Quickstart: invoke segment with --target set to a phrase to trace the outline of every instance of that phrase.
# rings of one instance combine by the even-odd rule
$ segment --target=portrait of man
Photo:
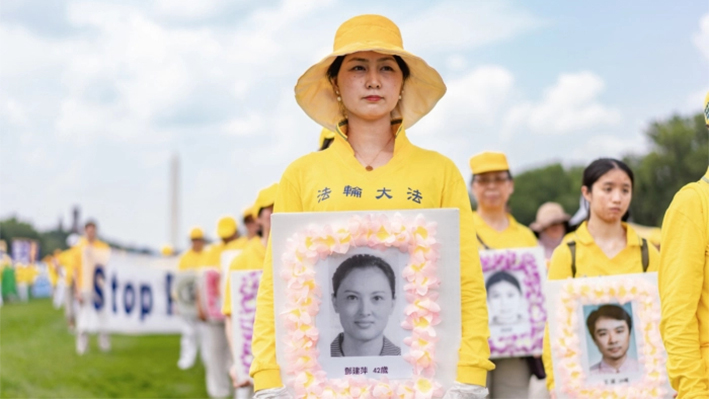
[[[589,368],[590,373],[595,375],[606,374],[614,374],[636,372],[640,370],[637,360],[629,355],[633,324],[631,315],[621,306],[613,304],[606,304],[591,312],[586,321],[588,332],[602,357],[600,361]]]
[[[401,349],[386,337],[384,332],[396,306],[396,276],[391,266],[382,258],[369,254],[358,254],[345,259],[337,268],[332,277],[332,289],[331,298],[334,310],[338,317],[342,330],[330,344],[330,357],[379,356],[401,356]]]

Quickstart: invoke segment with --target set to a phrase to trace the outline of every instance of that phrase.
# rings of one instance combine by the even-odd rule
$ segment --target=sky
[[[258,190],[278,180],[289,162],[316,149],[320,128],[295,103],[293,88],[300,74],[331,51],[336,27],[352,16],[367,13],[384,14],[400,26],[406,49],[422,57],[441,74],[449,90],[432,112],[406,132],[413,143],[451,157],[467,180],[469,156],[488,149],[507,153],[513,174],[552,162],[581,165],[598,157],[647,152],[648,143],[643,133],[650,123],[676,114],[687,115],[699,112],[709,85],[709,3],[702,1],[559,2],[485,1],[394,1],[295,0],[227,1],[158,0],[154,1],[2,0],[0,16],[0,219],[14,215],[42,229],[54,228],[61,217],[67,227],[72,206],[79,205],[83,216],[98,219],[100,234],[122,244],[158,247],[169,241],[169,163],[174,153],[180,159],[180,246],[186,246],[189,227],[199,225],[214,238],[217,218],[228,213],[236,216],[255,199]]]

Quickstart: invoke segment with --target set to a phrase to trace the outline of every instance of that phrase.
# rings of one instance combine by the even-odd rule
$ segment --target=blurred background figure
[[[257,198],[252,208],[252,213],[256,218],[259,235],[251,240],[241,254],[232,260],[229,271],[250,270],[262,270],[265,258],[267,244],[270,236],[271,216],[278,185],[277,183],[259,191]],[[222,307],[222,312],[225,316],[225,331],[228,343],[232,354],[236,353],[232,339],[233,335],[231,287],[231,280],[229,274],[226,274],[226,287]],[[232,365],[229,372],[234,387],[237,399],[248,398],[253,394],[253,382],[248,375],[238,375],[236,366]],[[244,325],[243,319],[240,324],[242,329]],[[234,363],[242,360],[234,359]]]
[[[544,248],[546,259],[549,260],[555,248],[562,242],[563,238],[569,231],[569,226],[568,222],[571,217],[564,210],[560,204],[553,202],[548,202],[541,205],[537,211],[536,220],[530,225],[530,229],[535,232],[538,238],[539,245]]]
[[[105,243],[99,240],[97,236],[97,223],[94,221],[88,221],[85,225],[84,230],[85,234],[79,241],[73,254],[75,266],[73,272],[75,280],[75,290],[74,294],[78,303],[77,322],[78,329],[76,339],[76,348],[77,354],[82,355],[88,350],[88,332],[85,328],[85,324],[80,322],[91,319],[93,312],[93,281],[88,280],[83,276],[94,275],[85,269],[94,266],[85,264],[83,257],[84,251],[88,248],[110,250],[109,246]],[[104,352],[110,350],[110,336],[104,331],[102,331],[102,320],[98,319],[98,336],[99,348]]]
[[[180,356],[177,364],[179,368],[183,370],[191,368],[195,363],[197,357],[199,346],[199,319],[190,315],[183,315],[183,328],[180,343]],[[178,266],[178,272],[193,271],[198,269],[205,264],[205,256],[204,247],[205,243],[203,230],[199,227],[193,227],[190,231],[189,237],[191,244],[190,248],[180,255]]]
[[[471,157],[469,164],[473,175],[470,188],[478,206],[473,215],[473,222],[477,236],[479,250],[531,247],[537,246],[537,240],[533,232],[525,226],[517,222],[509,212],[509,200],[514,191],[514,183],[506,155],[498,152],[484,152]],[[530,382],[533,375],[540,379],[545,377],[541,359],[530,357],[493,359],[496,369],[488,373],[487,382],[491,398],[528,398]],[[516,292],[514,286],[510,284],[512,294]],[[488,292],[489,300],[493,296]]]
[[[258,235],[259,227],[254,215],[253,216],[253,211],[254,205],[251,205],[243,210],[242,214],[243,218],[243,223],[246,231],[246,235],[245,237],[247,241],[250,240]]]
[[[231,385],[228,371],[231,365],[231,356],[224,332],[225,328],[224,323],[213,320],[207,321],[205,315],[200,316],[206,322],[202,324],[199,332],[200,336],[200,349],[203,353],[203,360],[205,360],[206,385],[209,396],[215,398],[228,396],[231,392]],[[221,257],[223,251],[243,249],[247,242],[246,237],[239,239],[238,227],[235,219],[230,216],[224,216],[217,222],[217,231],[220,241],[211,245],[207,250],[205,266],[222,270]]]
[[[164,257],[169,257],[174,256],[174,250],[172,246],[170,245],[163,245],[161,248],[161,255]]]

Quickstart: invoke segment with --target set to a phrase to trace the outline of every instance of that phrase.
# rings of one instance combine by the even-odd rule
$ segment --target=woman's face
[[[514,285],[506,281],[501,281],[491,286],[490,285],[487,295],[490,314],[493,316],[496,322],[504,324],[517,322],[521,300],[521,293]]]
[[[496,171],[494,172],[483,173],[474,176],[472,186],[472,192],[479,206],[484,209],[489,209],[504,208],[508,202],[509,198],[514,191],[514,184],[510,179],[507,171]]]
[[[382,271],[376,267],[354,269],[343,279],[333,300],[333,305],[340,318],[341,324],[344,330],[345,336],[356,341],[369,341],[380,337],[383,333],[395,305],[388,279]]]
[[[273,205],[265,208],[261,209],[260,213],[258,217],[258,224],[261,228],[264,235],[270,234],[271,221],[271,217],[273,210]]]
[[[558,223],[547,227],[540,233],[549,238],[554,240],[558,240],[562,238],[566,233],[565,225],[562,223]]]
[[[391,113],[398,103],[403,83],[403,74],[393,56],[369,51],[350,54],[345,57],[336,79],[335,85],[344,106],[348,113],[348,117],[355,117],[365,120],[374,121],[383,118],[389,119]]]
[[[584,197],[590,204],[590,208],[591,216],[597,217],[607,223],[611,223],[620,221],[627,211],[629,207],[632,197],[632,183],[628,175],[620,169],[611,169],[597,180],[592,186],[590,192],[586,187],[582,187],[582,193]]]

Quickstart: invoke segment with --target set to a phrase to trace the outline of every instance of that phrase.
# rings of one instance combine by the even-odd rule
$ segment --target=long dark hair
[[[593,184],[597,181],[604,175],[610,171],[616,169],[622,170],[629,178],[631,182],[631,193],[634,186],[634,174],[628,165],[619,160],[611,158],[601,158],[594,161],[586,167],[583,173],[582,186],[586,187],[589,192],[591,192]],[[622,222],[626,222],[630,217],[630,211],[629,208],[622,218]],[[588,210],[587,220],[590,218],[590,206],[586,201],[586,206]]]

